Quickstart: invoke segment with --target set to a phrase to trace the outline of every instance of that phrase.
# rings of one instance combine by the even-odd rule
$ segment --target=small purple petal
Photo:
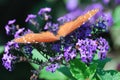
[[[47,22],[45,25],[44,29],[46,30],[50,29],[48,28],[52,26],[52,23],[51,22]]]
[[[51,12],[51,8],[45,7],[47,8],[41,8],[39,12],[38,11],[38,15],[39,15],[43,14],[47,12]]]
[[[26,29],[24,28],[19,29],[17,32],[16,32],[14,36],[15,38],[19,37],[21,33]]]
[[[12,19],[14,20],[9,20],[8,23],[8,25],[14,24],[16,21],[16,19]]]
[[[10,31],[10,27],[7,25],[5,26],[6,34],[8,35]]]
[[[57,68],[59,68],[59,66],[56,62],[56,64],[52,64],[46,67],[46,71],[48,71],[52,72],[52,73],[56,71]]]
[[[25,22],[27,22],[31,19],[35,19],[37,16],[33,14],[29,14],[26,19]]]

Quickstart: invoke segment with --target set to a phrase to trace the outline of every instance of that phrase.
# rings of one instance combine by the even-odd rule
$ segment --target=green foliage
[[[63,69],[64,69],[66,68],[61,69],[63,68],[61,68],[58,70],[55,71],[57,72],[52,73],[45,70],[45,67],[40,73],[39,77],[42,78],[46,79],[47,80],[67,80],[67,76],[60,72],[64,70]],[[38,59],[41,61],[42,60],[44,62],[48,60],[43,56],[40,54],[43,52],[40,52],[35,49],[32,51],[33,57],[31,58]],[[33,63],[29,63],[37,70],[38,69],[40,65],[35,64]],[[67,72],[68,72],[68,71],[67,70]],[[67,73],[67,75],[68,75],[68,74]],[[70,76],[69,75],[69,77],[70,77]]]
[[[43,56],[42,55],[41,53],[43,52],[40,52],[35,49],[32,51],[33,56],[31,57],[34,59],[39,59],[41,61],[42,60],[44,62],[48,60]]]
[[[115,24],[120,25],[120,16],[119,18],[120,14],[120,6],[116,7],[113,14],[114,22]],[[119,27],[120,27],[120,26],[119,25]]]
[[[105,65],[107,62],[111,61],[111,59],[109,58],[107,58],[103,60],[97,60],[96,62],[98,63],[98,67],[96,68],[103,69]]]
[[[4,50],[4,46],[0,46],[0,54],[2,54]]]
[[[70,63],[70,70],[73,76],[74,77],[78,80],[91,80],[93,77],[96,71],[97,66],[96,62],[94,65],[93,63],[88,66],[84,63],[79,60],[80,59],[74,59],[76,60],[72,60]]]
[[[57,70],[53,73],[47,71],[46,72],[45,67],[40,73],[39,77],[42,78],[46,79],[47,80],[67,80],[68,78],[63,74],[59,71]]]
[[[114,23],[113,28],[112,26],[111,30],[112,40],[113,38],[115,48],[116,48],[120,47],[120,35],[119,37],[120,31],[120,16],[119,18],[120,14],[120,6],[117,6],[114,11],[113,13]]]
[[[100,78],[100,80],[120,80],[120,72],[115,71],[111,70],[107,71],[100,71],[98,74]]]
[[[69,78],[69,79],[74,80],[76,80],[72,75],[69,68],[64,66],[58,69],[58,71],[59,71]]]

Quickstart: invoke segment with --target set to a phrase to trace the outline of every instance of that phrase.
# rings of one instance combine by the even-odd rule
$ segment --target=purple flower
[[[16,43],[12,41],[10,41],[10,43],[9,41],[5,47],[5,51],[3,52],[8,53],[9,53],[9,51],[11,48],[18,49],[19,47],[18,43]]]
[[[57,30],[58,32],[59,26],[59,25],[55,23],[47,22],[44,28],[46,30],[48,30],[56,34]]]
[[[56,52],[60,52],[60,46],[61,48],[60,44],[53,44],[52,46],[52,50],[55,50]]]
[[[8,25],[14,24],[16,21],[16,19],[12,19],[14,20],[9,20],[8,23]]]
[[[32,19],[35,19],[37,16],[33,14],[29,14],[26,19],[25,22],[27,22]]]
[[[52,26],[52,23],[51,22],[47,22],[45,25],[44,29],[46,30],[50,29],[48,28]]]
[[[7,45],[6,44],[4,52],[8,54],[9,53],[10,47]]]
[[[6,34],[9,35],[13,35],[17,29],[15,25],[14,27],[14,23],[16,22],[15,18],[14,20],[9,20],[7,25],[5,26]]]
[[[51,8],[45,7],[47,8],[41,8],[38,13],[38,15],[45,14],[43,13],[51,12]]]
[[[64,57],[67,62],[70,60],[74,59],[76,56],[76,50],[71,48],[73,47],[71,46],[70,46],[64,49]]]
[[[29,54],[32,55],[32,53],[33,47],[29,45],[27,45],[23,47],[23,50],[25,54]]]
[[[103,16],[103,19],[107,21],[107,25],[110,26],[114,25],[113,24],[113,20],[111,12],[105,12]]]
[[[120,0],[115,0],[116,5],[117,4],[120,4]]]
[[[91,62],[94,54],[95,54],[95,53],[97,49],[97,45],[95,40],[90,39],[86,38],[85,40],[79,40],[78,38],[78,42],[76,44],[77,49],[80,51],[81,60],[86,63]]]
[[[67,0],[66,3],[66,8],[70,11],[71,11],[75,10],[78,6],[79,1],[77,0]]]
[[[63,16],[58,18],[57,21],[62,24],[66,22],[67,22],[71,21],[75,19],[79,16],[80,16],[80,15],[82,11],[78,9],[76,10],[71,12]]]
[[[43,8],[39,10],[38,15],[42,17],[43,19],[47,21],[50,17],[51,19],[51,16],[46,13],[51,12],[51,8],[45,7],[47,8]]]
[[[28,29],[24,31],[22,35],[24,35],[29,33],[33,33],[34,32],[29,29]]]
[[[102,59],[106,58],[107,53],[109,49],[109,45],[108,42],[103,38],[101,37],[97,39],[97,49],[99,50],[98,53],[100,59]]]
[[[2,61],[5,68],[10,71],[12,70],[12,65],[13,63],[11,62],[17,58],[11,54],[8,54],[7,53],[3,54],[3,56]]]
[[[104,4],[108,4],[110,1],[111,0],[102,0]]]
[[[10,30],[10,26],[7,25],[5,26],[6,34],[9,34]]]
[[[106,30],[107,26],[104,20],[99,20],[95,25],[94,23],[94,28],[98,28],[98,30],[99,30],[103,29]]]
[[[74,36],[78,39],[84,39],[89,36],[91,36],[92,29],[91,29],[90,25],[86,25],[91,23],[86,23],[83,25],[74,32],[73,33]]]
[[[20,36],[23,32],[25,29],[26,28],[22,28],[17,31],[16,32],[14,36],[14,38],[20,37]]]
[[[63,54],[59,54],[61,55],[55,57],[51,57],[50,60],[52,62],[56,61],[60,61],[63,57]]]
[[[56,62],[56,64],[50,64],[50,65],[46,67],[46,71],[48,71],[52,72],[52,73],[56,71],[57,68],[59,68],[59,66]]]

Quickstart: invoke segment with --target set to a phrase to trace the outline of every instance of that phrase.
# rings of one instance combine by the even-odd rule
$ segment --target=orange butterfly
[[[49,31],[37,33],[29,33],[25,35],[15,39],[12,41],[19,43],[31,43],[46,42],[53,42],[61,39],[59,38],[61,37],[65,37],[66,36],[73,31],[83,24],[93,16],[99,11],[99,9],[96,9],[89,11],[85,14],[81,16],[80,16],[76,19],[73,21],[68,22],[60,26],[60,28],[57,33],[57,35],[55,35],[51,32]]]

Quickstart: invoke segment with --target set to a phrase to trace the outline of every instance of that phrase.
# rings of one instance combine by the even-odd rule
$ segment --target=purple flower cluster
[[[55,63],[56,64],[50,64],[50,65],[46,67],[46,71],[48,71],[52,72],[52,73],[56,71],[57,68],[59,68],[59,64]]]
[[[83,39],[87,37],[91,36],[92,28],[90,26],[92,25],[87,25],[91,23],[87,23],[83,25],[74,32],[73,33],[77,39]]]
[[[45,7],[47,8],[41,8],[38,13],[39,16],[43,17],[44,20],[47,20],[52,17],[46,13],[52,12],[51,11],[51,8]]]
[[[12,70],[12,63],[13,65],[12,61],[16,59],[16,56],[11,55],[13,54],[8,54],[7,53],[3,54],[3,56],[2,61],[5,68],[10,71]]]
[[[29,14],[26,19],[25,22],[29,22],[28,21],[30,22],[30,20],[35,19],[37,16],[33,14]]]
[[[101,9],[99,13],[92,19],[91,20],[93,21],[88,21],[88,22],[84,24],[79,28],[70,34],[64,37],[62,37],[61,36],[60,41],[58,41],[50,43],[45,43],[54,51],[50,51],[50,54],[55,51],[58,54],[55,54],[55,56],[48,58],[48,56],[50,56],[52,55],[46,54],[48,59],[48,62],[46,68],[47,71],[53,72],[57,71],[55,70],[61,66],[58,65],[63,64],[64,64],[64,62],[68,63],[71,59],[72,60],[78,56],[77,54],[77,50],[79,51],[81,60],[86,63],[87,63],[91,62],[96,52],[98,55],[100,59],[104,59],[109,49],[109,46],[107,41],[103,38],[102,37],[93,39],[93,37],[91,34],[91,33],[93,29],[91,28],[96,28],[94,27],[105,29],[107,25],[105,24],[103,20],[99,21],[92,27],[91,26],[101,14],[103,9],[103,7],[102,5],[98,3],[88,7],[88,9],[99,8]],[[79,3],[76,3],[79,0],[76,0],[75,4],[71,8],[70,5],[73,2],[70,2],[67,6],[67,8],[69,8],[71,12],[57,19],[57,23],[50,21],[51,16],[47,13],[51,12],[51,8],[42,8],[38,13],[38,15],[30,14],[27,17],[25,21],[26,22],[28,22],[35,26],[40,27],[40,25],[36,18],[40,17],[42,21],[43,19],[45,22],[44,29],[43,29],[44,31],[48,30],[55,34],[56,34],[58,30],[60,25],[66,22],[71,21],[75,19],[79,16],[80,16],[82,11],[75,8],[77,8],[77,6],[75,6]],[[12,66],[13,62],[17,57],[13,56],[12,52],[10,51],[12,47],[13,48],[15,49],[19,48],[18,44],[17,44],[13,42],[8,42],[6,46],[5,47],[5,53],[2,59],[4,67],[10,71],[12,70]],[[5,28],[6,28],[6,33],[9,34],[11,30],[14,30],[14,36],[16,38],[22,35],[24,35],[32,31],[29,30],[25,30],[25,28],[16,28],[16,27],[14,24],[16,20],[10,20]],[[32,59],[31,61],[33,61],[35,60],[31,58],[33,48],[31,44],[23,46],[21,51],[25,53],[28,57]],[[106,13],[107,15],[105,19],[103,18],[105,20],[109,23],[112,23],[112,18],[110,13]],[[50,50],[48,50],[46,49],[47,47],[45,46],[46,52]],[[113,24],[109,24],[109,26],[111,25]],[[13,28],[14,26],[15,30]],[[42,48],[37,48],[40,49]],[[49,47],[48,49],[50,49]],[[74,10],[73,9],[74,7]],[[49,64],[51,65],[48,65]]]
[[[61,45],[57,43],[55,44],[53,44],[51,49],[54,51],[59,52],[60,52]]]
[[[56,34],[59,28],[59,25],[57,23],[47,22],[44,28],[44,30],[48,30]]]
[[[17,58],[11,54],[10,49],[14,47],[15,48],[19,48],[18,44],[13,42],[8,42],[6,46],[5,47],[5,52],[4,50],[5,54],[3,54],[3,58],[2,59],[4,67],[10,71],[12,70],[12,65],[13,63],[11,62]]]
[[[5,26],[6,34],[9,35],[14,35],[14,38],[16,38],[31,32],[33,32],[29,30],[29,29],[25,31],[25,28],[19,28],[19,27],[14,25],[15,21],[16,22],[15,18],[14,20],[9,20],[7,25]]]
[[[77,10],[71,12],[63,16],[58,18],[57,21],[62,24],[66,22],[67,22],[71,21],[75,19],[79,16],[80,16],[82,11],[81,12],[78,8]]]
[[[64,56],[66,62],[67,60],[67,62],[75,58],[76,56],[76,50],[71,47],[73,46],[70,46],[64,49]]]
[[[91,39],[86,38],[85,40],[79,40],[78,38],[78,42],[76,44],[77,49],[80,51],[80,56],[82,61],[86,63],[91,62],[94,54],[96,53],[97,46],[96,41],[95,41]]]
[[[103,38],[99,38],[96,40],[86,38],[85,40],[79,40],[78,38],[78,42],[76,44],[77,49],[80,51],[80,56],[82,61],[86,63],[87,63],[91,62],[93,58],[95,53],[97,53],[98,50],[98,55],[100,59],[104,59],[105,58],[107,53],[109,49],[109,46],[107,41]]]
[[[17,29],[15,25],[13,24],[17,21],[14,19],[13,20],[9,20],[7,25],[5,26],[6,34],[9,35],[14,35]]]
[[[110,11],[104,12],[103,13],[104,9],[104,6],[103,5],[99,3],[95,3],[95,4],[90,5],[87,7],[85,12],[92,9],[97,8],[101,9],[100,10],[95,16],[91,18],[90,22],[93,23],[97,20],[96,19],[100,18],[98,17],[103,17],[106,22],[107,22],[108,26],[112,26],[113,22],[113,20],[112,15]]]
[[[98,53],[99,58],[102,59],[106,58],[107,53],[109,49],[109,45],[108,42],[103,38],[101,37],[97,39],[97,49],[99,50]]]

